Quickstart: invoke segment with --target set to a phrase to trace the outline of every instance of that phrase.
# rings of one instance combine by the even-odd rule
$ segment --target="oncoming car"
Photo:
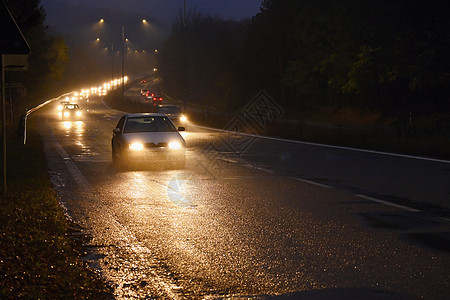
[[[180,168],[184,168],[186,161],[185,149],[186,145],[185,141],[178,131],[184,131],[183,127],[176,128],[168,116],[163,114],[155,113],[137,113],[133,114],[126,114],[121,118],[113,131],[112,146],[112,157],[113,165],[120,169],[130,165],[159,164],[166,164]]]
[[[67,100],[62,100],[64,101],[61,101],[57,108],[58,112],[61,112],[64,107],[66,104],[70,104],[71,103]]]
[[[64,120],[80,120],[82,117],[82,111],[78,104],[72,104],[68,103],[70,104],[65,104],[61,112],[61,118]]]
[[[161,113],[167,115],[176,126],[181,126],[185,128],[186,130],[187,120],[186,116],[182,113],[182,109],[177,105],[158,105],[156,108],[155,112]]]

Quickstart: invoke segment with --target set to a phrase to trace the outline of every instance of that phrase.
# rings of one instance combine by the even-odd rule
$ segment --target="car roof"
[[[161,117],[166,117],[166,115],[161,113],[128,113],[130,114],[126,114],[127,118],[144,117],[148,116]]]
[[[158,107],[181,107],[178,105],[164,104],[160,104],[162,105],[158,105]]]
[[[71,108],[69,107],[78,108],[79,107],[78,104],[74,103],[68,103],[63,106],[66,108]]]

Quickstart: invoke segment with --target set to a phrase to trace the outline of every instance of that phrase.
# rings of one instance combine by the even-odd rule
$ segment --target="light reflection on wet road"
[[[434,216],[406,213],[395,208],[382,206],[359,199],[344,191],[328,189],[302,182],[276,171],[268,172],[252,168],[250,163],[225,153],[212,152],[208,146],[220,144],[220,134],[196,129],[183,133],[188,145],[186,170],[156,168],[118,172],[112,169],[110,142],[113,127],[121,115],[91,100],[89,114],[80,122],[60,122],[49,109],[39,115],[47,120],[55,138],[76,165],[72,173],[78,173],[90,183],[81,187],[67,173],[68,163],[52,150],[51,140],[47,138],[50,173],[65,183],[58,187],[65,207],[87,236],[86,257],[114,287],[117,299],[154,298],[186,299],[238,295],[274,295],[285,294],[292,297],[353,298],[376,298],[382,294],[383,299],[424,297],[433,299],[445,298],[449,291],[448,273],[449,261],[448,253],[420,247],[406,238],[408,233],[432,230],[448,232],[448,222],[441,222]]]

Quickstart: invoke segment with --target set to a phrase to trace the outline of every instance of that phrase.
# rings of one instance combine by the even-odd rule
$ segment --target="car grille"
[[[164,148],[168,147],[168,143],[146,143],[144,144],[145,148]]]

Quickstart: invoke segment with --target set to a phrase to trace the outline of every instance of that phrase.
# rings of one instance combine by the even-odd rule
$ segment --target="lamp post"
[[[105,50],[107,56],[110,51],[111,61],[111,81],[115,80],[114,79],[114,44],[115,43],[111,42],[111,45],[109,49],[106,45]],[[98,43],[102,40],[100,38],[96,38],[96,42]]]
[[[183,20],[184,40],[184,86],[183,95],[184,111],[186,114],[187,106],[187,77],[188,79],[187,72],[187,39],[186,20],[186,0],[184,0],[183,11]]]
[[[111,43],[111,81],[115,80],[114,79],[114,45],[115,44]]]
[[[121,26],[121,75],[121,86],[122,84],[121,91],[121,96],[122,100],[124,97],[124,93],[125,87],[124,89],[125,81],[125,41],[126,43],[125,34],[125,27],[123,23],[119,23]],[[148,22],[145,18],[144,20],[143,18],[142,23],[148,23]],[[106,21],[102,18],[102,19],[98,22],[103,23]],[[107,22],[113,23],[117,23],[119,22],[109,21]]]
[[[125,57],[124,53],[125,43],[125,33],[124,26],[125,25],[121,24],[122,30],[122,73],[121,79],[122,85],[121,98],[123,101],[124,97],[124,71]]]
[[[122,85],[122,100],[125,90],[125,26],[121,23],[119,23],[121,27],[122,31],[121,37],[122,39],[121,43],[122,45],[122,79],[121,77]],[[100,23],[104,23],[105,21],[105,19],[100,19]],[[112,23],[114,23],[111,21],[107,21]],[[113,46],[110,48],[114,49]]]

